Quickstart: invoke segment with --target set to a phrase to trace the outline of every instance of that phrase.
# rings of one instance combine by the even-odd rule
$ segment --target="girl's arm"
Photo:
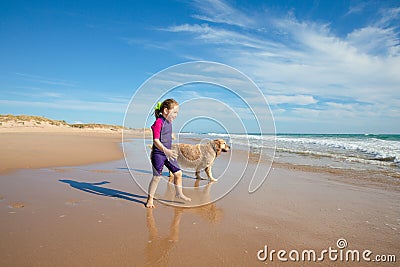
[[[171,158],[176,159],[178,155],[177,154],[177,153],[171,150],[166,148],[161,142],[159,139],[153,139],[153,143],[159,150],[163,151],[167,158]]]

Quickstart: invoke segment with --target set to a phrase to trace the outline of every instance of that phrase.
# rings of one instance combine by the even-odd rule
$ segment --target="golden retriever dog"
[[[180,167],[183,168],[194,169],[196,172],[196,179],[203,179],[200,175],[200,171],[204,169],[210,181],[218,181],[213,176],[211,170],[215,160],[222,152],[227,152],[230,150],[230,146],[222,139],[215,139],[217,140],[212,140],[206,143],[193,145],[180,143],[172,145],[172,149],[178,154],[177,160]],[[170,181],[171,179],[171,173],[170,175]]]

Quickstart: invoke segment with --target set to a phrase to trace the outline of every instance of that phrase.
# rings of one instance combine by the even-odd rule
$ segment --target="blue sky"
[[[0,113],[39,115],[73,122],[122,124],[127,106],[135,91],[154,74],[172,65],[195,60],[209,60],[229,65],[244,73],[256,83],[269,102],[278,132],[309,133],[400,133],[400,50],[399,41],[400,1],[136,1],[6,1],[0,1]],[[201,93],[212,96],[213,91],[206,87]],[[157,100],[147,99],[150,106]],[[201,114],[200,106],[196,111]]]

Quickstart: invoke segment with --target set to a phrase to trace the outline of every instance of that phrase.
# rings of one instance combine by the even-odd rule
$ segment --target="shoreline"
[[[378,170],[368,169],[340,168],[332,166],[309,165],[299,162],[292,162],[282,161],[279,152],[276,152],[271,168],[275,167],[290,170],[306,172],[312,174],[327,174],[332,176],[332,178],[340,182],[357,185],[370,186],[400,192],[400,173],[395,169],[390,171],[386,169]],[[250,160],[258,159],[262,163],[270,164],[269,157],[261,156],[256,152],[250,151],[248,154]],[[197,137],[184,137],[184,141],[186,141],[193,144],[201,141],[201,139]],[[246,155],[246,151],[240,146],[235,146],[241,151]]]
[[[30,127],[0,128],[0,146],[3,150],[0,154],[0,162],[2,162],[0,169],[0,175],[7,174],[15,171],[19,169],[33,169],[88,165],[98,163],[104,163],[124,158],[121,142],[130,142],[126,139],[143,139],[143,131],[139,129],[135,130],[115,131],[108,129],[88,129],[66,128],[56,126],[54,127]],[[390,173],[367,170],[361,170],[333,168],[321,166],[315,166],[284,162],[274,159],[272,167],[312,173],[331,174],[334,179],[346,183],[385,188],[389,190],[400,191],[400,176]],[[186,138],[189,143],[195,142],[200,140],[194,138]],[[249,152],[250,159],[254,156],[258,158],[258,153]],[[152,136],[147,132],[145,132],[146,138],[150,138]],[[261,162],[265,160],[262,156]]]
[[[322,174],[331,175],[333,180],[348,184],[360,186],[371,187],[400,192],[400,176],[393,175],[393,173],[389,173],[367,170],[342,169],[325,167],[295,164],[278,162],[274,161],[272,167],[274,167],[313,174]]]

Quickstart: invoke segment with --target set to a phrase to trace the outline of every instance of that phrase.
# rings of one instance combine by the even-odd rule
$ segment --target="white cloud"
[[[270,104],[274,105],[279,104],[286,104],[305,105],[314,104],[318,102],[313,96],[305,95],[270,95],[266,96],[269,103]]]
[[[173,32],[186,32],[196,34],[195,38],[207,43],[218,44],[223,44],[229,46],[235,46],[252,48],[259,49],[263,49],[267,46],[273,46],[277,45],[272,43],[265,40],[260,40],[256,38],[252,37],[236,32],[220,28],[211,27],[207,24],[185,24],[181,25],[172,26],[159,30],[163,30]]]
[[[354,14],[358,14],[362,12],[365,8],[367,4],[364,2],[360,3],[359,3],[353,6],[350,6],[348,12],[344,15],[346,16]]]
[[[247,27],[250,25],[254,24],[254,21],[244,13],[219,0],[196,0],[196,7],[204,14],[197,14],[193,15],[194,18],[215,23],[220,23],[239,26],[242,27]]]
[[[357,29],[352,32],[347,36],[347,40],[349,44],[356,48],[359,52],[371,55],[379,55],[398,56],[400,53],[399,44],[399,40],[393,28],[383,28],[368,26],[368,27]]]
[[[314,119],[320,116],[322,112],[321,110],[306,108],[294,108],[291,113],[296,115],[298,119],[300,117],[301,117],[309,119],[313,118]]]
[[[381,16],[377,23],[380,27],[386,27],[392,23],[393,22],[395,23],[399,21],[400,19],[400,7],[395,7],[397,8],[390,8],[380,9],[379,12]],[[397,27],[399,27],[398,25],[397,23]]]
[[[168,27],[164,30],[177,33],[190,33],[193,40],[209,45],[215,45],[215,56],[223,62],[239,69],[251,77],[268,97],[270,104],[286,104],[305,105],[314,104],[316,109],[298,108],[290,110],[279,110],[280,118],[289,119],[285,116],[295,116],[305,115],[304,120],[308,116],[317,121],[329,119],[331,115],[339,118],[341,116],[367,122],[367,115],[374,119],[387,118],[387,112],[398,115],[400,96],[400,76],[397,72],[400,68],[399,31],[395,22],[399,20],[400,8],[380,9],[378,18],[372,19],[369,25],[354,29],[345,36],[337,35],[331,24],[300,20],[296,19],[293,15],[285,17],[261,17],[243,13],[224,2],[218,1],[215,5],[196,2],[202,14],[196,14],[195,18],[207,21],[211,24],[187,24]],[[348,15],[363,12],[365,5],[360,5],[349,9]],[[227,13],[240,15],[236,24],[226,18]],[[343,99],[350,103],[335,103],[331,101],[326,102],[322,99]],[[218,9],[223,6],[227,10],[226,14],[219,16]],[[225,27],[224,23],[241,27]],[[358,103],[368,103],[368,105],[362,105]]]
[[[76,83],[71,81],[64,80],[51,78],[35,75],[23,73],[14,73],[17,75],[21,77],[26,80],[33,82],[50,85],[56,85],[70,87],[75,87],[76,85]]]
[[[64,94],[62,93],[57,92],[43,91],[43,89],[35,87],[31,87],[22,86],[17,88],[26,89],[27,89],[31,92],[17,92],[19,91],[10,92],[11,94],[16,95],[17,95],[29,98],[42,98],[46,97],[55,98],[59,98],[64,97]]]

